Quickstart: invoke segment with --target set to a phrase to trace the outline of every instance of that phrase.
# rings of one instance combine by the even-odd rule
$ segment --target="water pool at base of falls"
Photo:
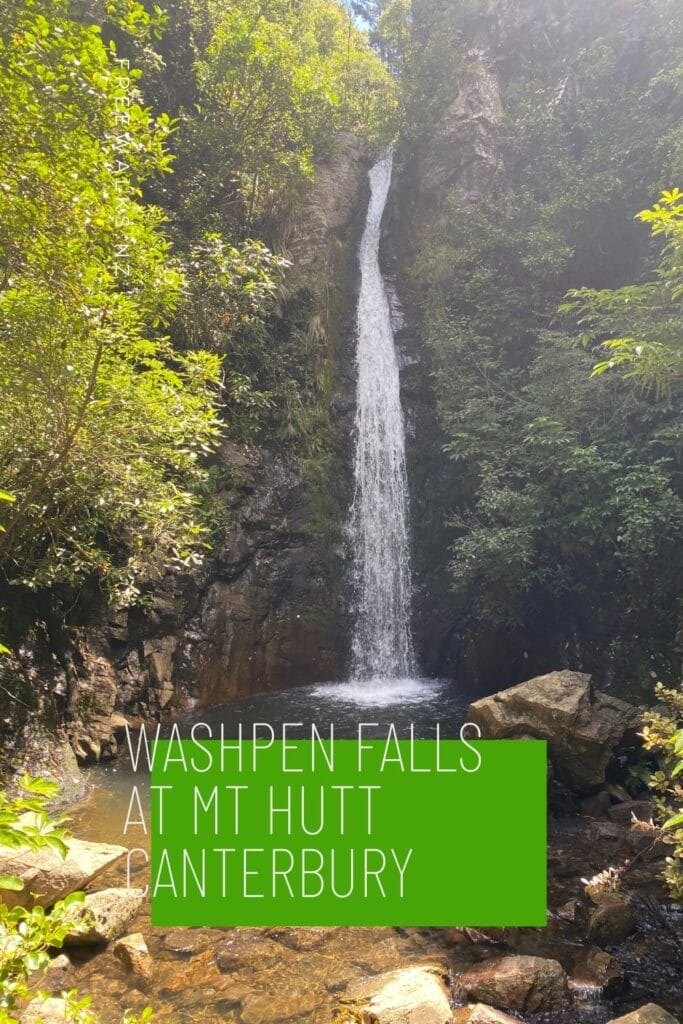
[[[337,738],[356,738],[359,721],[363,720],[363,709],[373,708],[373,719],[380,727],[393,723],[399,732],[414,725],[415,738],[433,739],[436,722],[440,724],[442,737],[457,738],[470,699],[465,691],[446,680],[414,679],[383,679],[310,684],[289,690],[239,699],[228,704],[199,708],[181,715],[178,722],[181,732],[196,722],[204,722],[213,727],[223,725],[227,735],[234,734],[240,722],[247,731],[254,722],[267,722],[277,731],[282,722],[302,722],[305,727],[314,722],[321,727],[333,722]]]
[[[547,929],[493,930],[489,935],[446,928],[152,928],[148,902],[127,930],[143,933],[154,962],[153,978],[141,987],[110,949],[72,951],[74,962],[65,985],[93,995],[93,1008],[102,1024],[120,1024],[122,1011],[153,1005],[156,1024],[332,1024],[339,998],[347,988],[373,975],[419,963],[442,963],[457,985],[457,975],[484,958],[514,953],[557,958],[571,971],[571,959],[586,946],[581,927],[566,924],[551,913]],[[416,726],[416,735],[432,739],[437,721],[454,737],[466,718],[467,698],[462,687],[442,680],[391,680],[379,687],[349,683],[317,684],[184,713],[178,720],[183,733],[197,720],[225,726],[227,734],[236,723],[334,722],[337,735],[354,734],[358,721],[394,723],[398,732]],[[676,984],[678,968],[667,961],[667,955],[643,926],[616,954],[631,966],[630,987],[611,1001],[592,988],[589,1000],[584,993],[571,1009],[524,1017],[529,1024],[602,1024],[650,1000],[660,1001]],[[132,774],[130,762],[124,755],[118,761],[89,769],[90,793],[83,803],[71,811],[73,831],[81,838],[148,849],[148,837],[135,830],[121,837],[133,783],[140,785],[145,805],[145,776]],[[592,831],[593,822],[572,815],[550,822],[550,861],[562,867],[550,880],[550,908],[558,907],[582,891],[581,874],[602,863],[605,855]],[[456,807],[443,807],[443,843],[467,842],[467,822],[459,821]],[[97,879],[92,888],[126,884],[124,865],[119,864]],[[148,871],[141,858],[133,861],[131,885],[146,885]],[[443,886],[462,882],[444,877]],[[506,853],[502,836],[501,857]]]

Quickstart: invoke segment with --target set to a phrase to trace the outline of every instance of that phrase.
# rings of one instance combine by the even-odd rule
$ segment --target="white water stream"
[[[390,307],[379,265],[379,250],[381,223],[392,175],[392,155],[389,151],[370,171],[371,196],[360,251],[361,282],[357,313],[357,375],[356,449],[354,471],[355,486],[349,528],[354,558],[355,618],[352,646],[351,679],[356,680],[403,680],[414,675],[414,657],[410,629],[410,562],[408,532],[408,502],[404,422],[400,399],[399,369],[394,343]]]

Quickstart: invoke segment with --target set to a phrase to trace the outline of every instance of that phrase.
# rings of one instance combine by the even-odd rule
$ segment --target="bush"
[[[683,899],[683,684],[678,690],[665,688],[662,684],[658,684],[655,691],[660,703],[656,708],[648,712],[645,717],[645,727],[642,733],[646,749],[656,754],[659,764],[658,769],[651,775],[649,785],[654,794],[659,817],[661,821],[665,840],[672,848],[672,856],[668,857],[664,875],[672,897],[678,900]]]

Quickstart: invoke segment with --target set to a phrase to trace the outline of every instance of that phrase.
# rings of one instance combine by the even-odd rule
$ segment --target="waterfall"
[[[371,196],[360,248],[361,281],[357,312],[357,395],[354,491],[349,527],[354,559],[355,618],[352,646],[351,678],[360,680],[408,678],[414,672],[414,660],[410,629],[410,565],[407,521],[408,506],[404,424],[400,398],[399,368],[395,349],[389,303],[379,265],[380,226],[392,175],[392,155],[389,151],[370,171]]]

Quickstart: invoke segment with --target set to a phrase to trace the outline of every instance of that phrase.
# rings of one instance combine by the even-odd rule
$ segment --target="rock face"
[[[546,739],[556,779],[578,792],[589,792],[605,783],[605,770],[615,750],[626,734],[639,726],[640,713],[637,708],[613,697],[593,690],[590,675],[569,671],[559,671],[538,677],[473,703],[468,710],[468,719],[481,727],[483,738],[496,739],[533,737]]]
[[[647,800],[628,800],[610,807],[608,813],[610,819],[620,825],[630,825],[633,820],[638,821],[651,822],[655,814],[655,809],[653,803]]]
[[[261,451],[238,449],[230,444],[224,453],[243,482],[237,490],[225,495],[233,521],[239,524],[216,553],[209,584],[179,646],[187,652],[193,644],[193,675],[200,680],[200,700],[209,702],[338,676],[341,670],[340,651],[343,646],[332,615],[325,581],[316,569],[313,545],[307,530],[307,487],[298,468]]]
[[[346,632],[337,594],[320,567],[316,543],[310,532],[309,486],[299,465],[259,449],[225,442],[219,455],[219,471],[227,483],[218,496],[225,508],[230,528],[201,570],[170,572],[159,582],[147,609],[109,610],[107,624],[88,634],[82,653],[82,715],[71,731],[72,744],[81,763],[96,761],[117,751],[115,732],[123,711],[130,717],[153,718],[166,711],[309,683],[318,680],[339,678],[344,668]]]
[[[348,1010],[347,1020],[366,1020],[375,1024],[449,1024],[452,1020],[443,971],[436,967],[414,966],[390,972],[357,986],[346,995],[343,1004]]]
[[[68,853],[64,859],[54,851],[47,849],[37,851],[24,848],[17,850],[0,850],[0,874],[15,875],[22,879],[25,888],[18,892],[2,891],[1,901],[11,907],[18,905],[24,906],[37,905],[48,907],[73,892],[82,889],[106,868],[121,858],[127,852],[126,847],[71,839],[67,841]]]
[[[82,671],[83,680],[80,687],[80,702],[82,707],[87,708],[87,712],[79,722],[75,723],[71,731],[71,744],[80,763],[95,763],[114,756],[117,751],[117,745],[112,733],[112,718],[117,698],[117,678],[113,667],[109,660],[86,648],[84,652]]]
[[[679,1024],[678,1020],[671,1014],[655,1003],[649,1003],[621,1017],[612,1019],[608,1024]]]
[[[465,74],[461,75],[457,95],[443,117],[427,155],[422,158],[418,176],[423,208],[438,209],[438,202],[455,183],[470,202],[479,199],[489,191],[502,172],[502,163],[498,154],[498,134],[503,118],[503,109],[498,81],[492,69],[492,62],[482,49],[474,48],[469,53],[470,66]]]
[[[296,286],[303,278],[316,292],[325,281],[319,272],[320,264],[330,265],[334,257],[330,250],[334,237],[347,228],[352,217],[362,210],[364,194],[368,189],[366,176],[369,162],[366,143],[350,132],[339,132],[336,137],[331,154],[316,165],[316,180],[312,188],[302,215],[293,226],[288,242],[288,253],[293,265],[292,276]],[[313,276],[309,272],[312,268],[317,268]]]
[[[111,941],[122,934],[131,920],[142,906],[144,889],[109,888],[86,896],[84,903],[73,914],[74,923],[87,922],[89,927],[84,931],[75,931],[67,936],[64,945],[93,945]]]
[[[570,1003],[568,981],[563,968],[557,961],[534,956],[509,956],[487,961],[459,976],[456,987],[466,996],[504,1009],[525,1013],[535,1013],[562,1009]]]

